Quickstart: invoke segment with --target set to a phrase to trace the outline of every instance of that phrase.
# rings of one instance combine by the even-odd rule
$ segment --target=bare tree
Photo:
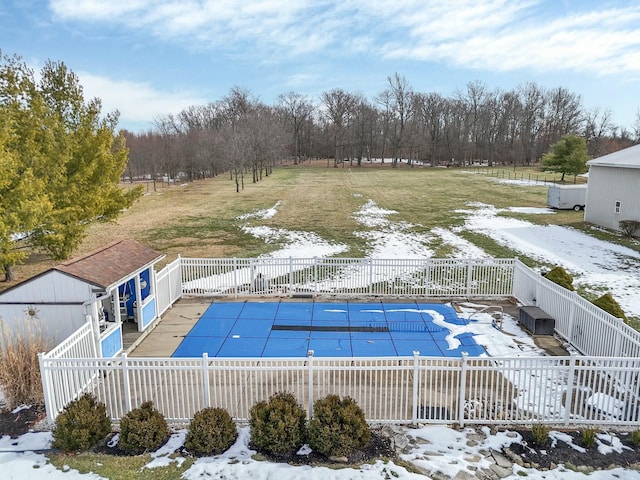
[[[394,75],[387,78],[389,88],[379,96],[380,101],[384,107],[389,120],[388,136],[391,143],[392,151],[392,164],[395,168],[399,159],[402,155],[402,148],[406,139],[405,135],[407,126],[413,114],[413,91],[406,78],[402,77],[396,72]]]
[[[601,111],[599,107],[596,107],[591,110],[586,112],[584,118],[583,136],[586,138],[589,156],[594,157],[600,156],[604,153],[603,148],[603,139],[614,134],[615,127],[612,121],[612,114],[610,110],[606,109]]]
[[[298,164],[300,160],[300,147],[304,124],[310,117],[313,111],[313,104],[302,95],[294,92],[289,93],[279,95],[277,100],[280,106],[286,114],[286,118],[290,125],[293,133],[294,153],[294,164]]]
[[[328,92],[324,92],[321,97],[324,107],[324,114],[332,128],[332,133],[334,152],[334,167],[337,167],[339,161],[343,160],[344,146],[344,141],[347,129],[346,128],[356,102],[355,96],[341,89],[334,89]]]

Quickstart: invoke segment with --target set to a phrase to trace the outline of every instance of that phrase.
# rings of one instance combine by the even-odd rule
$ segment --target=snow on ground
[[[498,243],[539,261],[562,266],[572,274],[576,285],[583,285],[595,293],[610,291],[620,304],[624,311],[633,316],[640,316],[640,253],[626,247],[603,241],[571,228],[554,225],[537,225],[527,221],[499,215],[504,211],[483,203],[469,203],[468,208],[455,211],[465,216],[465,223],[461,229],[486,234]]]
[[[433,228],[429,234],[412,232],[413,224],[391,219],[398,212],[382,208],[370,199],[353,216],[365,229],[353,233],[364,240],[367,258],[398,259],[424,259],[433,256],[433,245],[439,241],[452,247],[451,257],[466,258],[485,258],[489,256],[482,249],[458,235],[461,231],[469,231],[489,236],[498,243],[529,257],[551,265],[561,265],[574,276],[574,283],[598,295],[609,290],[627,314],[640,318],[640,253],[628,248],[600,240],[571,228],[554,225],[537,225],[528,221],[509,217],[504,213],[539,214],[554,214],[552,209],[525,206],[500,209],[483,203],[469,203],[466,208],[454,211],[464,217],[464,226],[451,229]],[[302,258],[327,257],[348,251],[347,245],[327,242],[312,232],[289,231],[262,226],[245,226],[240,227],[246,232],[266,242],[279,242],[282,246],[267,256],[279,258],[296,257]],[[355,265],[330,282],[333,287],[340,288],[343,283],[354,286],[353,278],[364,278],[361,271],[369,265]],[[238,220],[273,218],[281,202],[277,202],[273,207],[248,213],[239,217]],[[524,185],[536,185],[541,182],[522,180],[508,180],[508,182]],[[392,280],[384,277],[386,271],[375,272],[375,281]],[[251,281],[252,272],[246,271],[247,282]],[[411,272],[406,272],[405,277],[410,277]]]
[[[576,282],[610,288],[625,309],[633,315],[640,316],[640,299],[634,299],[640,285],[640,254],[632,250],[595,239],[573,229],[555,226],[541,226],[525,221],[498,215],[503,211],[490,205],[470,204],[469,208],[456,212],[465,216],[465,223],[459,230],[433,229],[433,237],[410,233],[411,225],[404,222],[392,222],[388,217],[397,212],[380,208],[369,200],[355,215],[362,225],[373,230],[358,232],[372,247],[368,256],[380,258],[427,258],[432,254],[428,244],[437,237],[454,247],[455,256],[480,258],[487,256],[482,250],[457,235],[457,231],[466,230],[489,235],[498,242],[526,255],[548,263],[562,265],[576,275]],[[218,456],[199,459],[183,475],[184,479],[208,478],[297,479],[303,477],[309,480],[389,479],[428,479],[429,476],[415,474],[392,462],[368,464],[359,467],[334,470],[323,467],[297,466],[256,461],[251,458],[254,452],[248,448],[249,432],[247,427],[241,427],[238,442],[227,452]],[[461,472],[469,474],[480,468],[486,468],[486,460],[479,451],[490,449],[499,450],[502,446],[521,440],[517,434],[508,437],[505,432],[492,435],[484,428],[485,439],[470,443],[467,438],[478,433],[470,429],[460,431],[444,426],[430,426],[419,429],[408,429],[406,433],[418,440],[418,446],[401,458],[428,471],[438,470],[452,477]],[[542,354],[528,335],[524,334],[513,318],[505,315],[501,327],[506,336],[493,325],[494,318],[488,313],[477,313],[477,304],[457,304],[461,316],[470,320],[466,328],[439,320],[451,333],[447,339],[454,348],[457,334],[472,332],[476,342],[484,346],[492,357],[532,355]],[[33,452],[50,448],[51,432],[26,433],[18,439],[0,438],[0,462],[4,478],[36,480],[40,478],[78,480],[102,478],[95,474],[82,474],[70,469],[59,471],[49,465],[44,454]],[[308,257],[333,255],[347,247],[326,242],[314,233],[289,231],[245,226],[246,231],[267,242],[276,240],[283,243],[283,248],[270,255],[274,257]],[[621,468],[584,474],[566,470],[562,467],[549,471],[538,471],[515,466],[509,480],[525,477],[534,480],[603,480],[613,478],[640,480],[640,472]],[[168,444],[153,454],[145,468],[155,468],[173,462],[180,464],[185,460],[179,455],[171,455],[183,445],[185,431],[174,433]],[[266,219],[277,214],[278,202],[273,208],[250,213],[238,218],[242,220],[251,218]],[[539,399],[539,389],[545,389],[549,379],[537,378],[528,382],[530,395]],[[551,213],[546,209],[513,207],[507,211],[532,214]],[[621,443],[609,440],[598,447],[603,454],[621,448]],[[560,432],[551,432],[550,436],[556,441],[570,441],[571,437]],[[524,409],[529,399],[524,396],[517,400]]]
[[[407,231],[415,225],[405,222],[393,222],[388,217],[398,212],[384,209],[377,206],[371,199],[366,204],[354,213],[354,218],[362,225],[369,228],[375,228],[375,230],[358,231],[353,233],[358,237],[363,238],[366,242],[367,257],[371,258],[392,259],[413,259],[428,258],[432,256],[432,252],[428,246],[432,238],[428,236]]]
[[[306,232],[277,229],[265,226],[258,226],[252,227],[244,226],[240,228],[246,233],[263,240],[267,243],[282,242],[283,246],[279,249],[269,254],[268,257],[279,258],[298,257],[305,258],[333,256],[348,250],[347,246],[343,244],[332,244],[324,240],[316,234],[312,232]]]
[[[253,218],[262,219],[266,219],[273,218],[277,213],[277,208],[281,205],[281,201],[278,201],[273,207],[266,209],[258,210],[241,215],[235,218],[241,220],[247,220]]]
[[[226,452],[218,456],[198,458],[181,476],[186,480],[194,480],[203,478],[268,480],[276,478],[280,480],[367,480],[396,478],[402,480],[428,480],[431,475],[414,473],[391,461],[387,462],[379,461],[350,468],[332,469],[325,467],[298,466],[254,460],[253,456],[256,452],[249,448],[249,427],[238,427],[239,435],[237,442]],[[499,451],[502,447],[521,442],[522,438],[517,433],[501,432],[492,434],[486,426],[479,431],[469,428],[457,430],[444,426],[430,426],[416,429],[405,429],[405,434],[416,440],[416,446],[406,454],[401,455],[401,459],[427,472],[439,472],[453,478],[461,474],[474,477],[478,470],[489,468],[490,463],[482,453],[490,450]],[[11,439],[7,436],[0,438],[0,465],[3,479],[14,480],[95,480],[105,478],[95,473],[82,474],[68,467],[58,470],[51,465],[44,454],[38,452],[50,448],[52,438],[50,432],[26,433],[17,439]],[[640,480],[640,472],[621,468],[593,472],[588,475],[567,470],[562,466],[550,471],[540,471],[513,465],[511,474],[505,480],[514,480],[524,477],[533,480],[605,480],[613,478]],[[185,459],[179,452],[184,443],[186,431],[181,429],[173,435],[168,443],[152,454],[152,460],[142,468],[149,469],[163,467],[171,463],[182,465]],[[602,454],[622,449],[622,445],[616,438],[606,434],[606,439],[597,442]],[[551,431],[549,436],[556,441],[571,442],[571,437],[561,432]],[[311,452],[307,446],[303,451]]]

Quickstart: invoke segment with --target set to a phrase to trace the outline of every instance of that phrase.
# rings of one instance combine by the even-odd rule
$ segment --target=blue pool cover
[[[234,302],[212,303],[182,341],[172,357],[199,357],[206,353],[211,357],[305,357],[311,349],[317,357],[343,357],[411,356],[415,350],[423,356],[460,357],[464,351],[470,356],[487,355],[486,350],[475,342],[471,333],[461,333],[455,337],[460,343],[459,348],[451,349],[447,340],[451,330],[433,321],[437,317],[452,325],[465,325],[467,320],[459,317],[452,306],[437,304],[408,303],[283,302]]]

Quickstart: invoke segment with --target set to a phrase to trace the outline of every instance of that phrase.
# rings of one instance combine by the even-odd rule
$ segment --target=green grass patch
[[[173,463],[167,466],[150,469],[143,467],[151,461],[152,457],[148,454],[136,456],[117,456],[87,452],[76,455],[48,454],[49,462],[59,470],[74,469],[84,474],[92,472],[111,480],[179,480],[184,472],[193,464],[194,459],[188,458],[180,465]]]

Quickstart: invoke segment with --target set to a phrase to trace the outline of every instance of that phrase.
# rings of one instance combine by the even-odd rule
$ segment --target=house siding
[[[0,294],[0,322],[12,332],[17,334],[21,333],[41,335],[54,345],[68,336],[76,330],[84,323],[86,311],[82,304],[92,297],[91,285],[68,275],[55,271],[50,271],[28,280],[17,287],[6,290]],[[28,314],[30,310],[33,315]]]
[[[640,220],[640,169],[631,168],[591,165],[590,169],[586,204],[584,221],[615,230],[619,230],[619,221],[624,220]],[[620,201],[620,213],[614,213],[616,201]]]

